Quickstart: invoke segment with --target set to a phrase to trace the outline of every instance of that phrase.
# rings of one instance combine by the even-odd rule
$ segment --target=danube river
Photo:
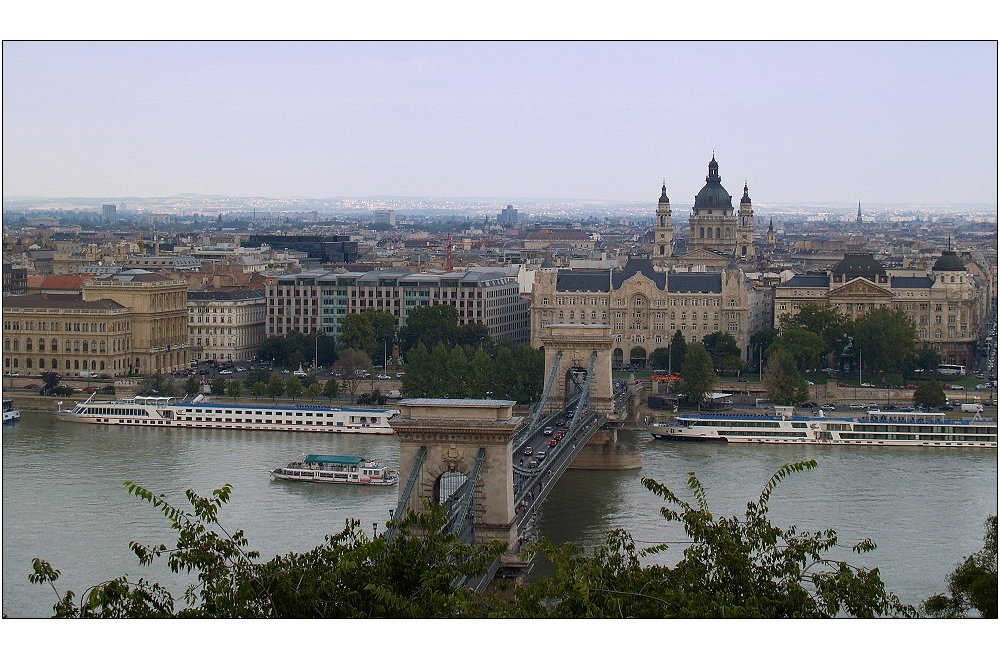
[[[397,497],[397,487],[359,487],[271,482],[268,470],[310,453],[359,455],[397,465],[398,445],[393,436],[330,436],[221,430],[109,428],[59,422],[49,413],[27,411],[19,424],[3,427],[3,614],[10,617],[49,617],[56,596],[49,586],[28,584],[32,557],[44,558],[63,573],[56,587],[81,593],[86,587],[123,574],[158,580],[179,596],[184,579],[170,574],[163,563],[142,569],[128,547],[130,541],[173,544],[169,522],[152,506],[128,495],[122,481],[132,480],[182,505],[187,488],[205,495],[227,482],[234,486],[231,502],[223,507],[221,518],[228,531],[242,529],[262,558],[310,549],[342,529],[347,518],[359,519],[365,532],[382,531]],[[630,530],[639,547],[666,541],[672,549],[662,560],[675,563],[686,539],[678,524],[665,522],[658,512],[662,502],[642,487],[640,478],[656,478],[684,497],[688,472],[696,472],[705,487],[712,511],[724,515],[741,514],[775,471],[786,463],[815,458],[818,469],[788,477],[772,495],[772,518],[781,525],[795,524],[800,530],[836,529],[845,547],[869,536],[879,547],[874,553],[850,558],[854,564],[878,565],[888,586],[910,605],[946,588],[946,576],[963,557],[982,548],[986,515],[997,514],[997,452],[993,449],[876,448],[816,446],[763,446],[656,442],[637,434],[631,440],[642,455],[642,469],[617,472],[569,471],[540,509],[536,531],[551,540],[594,546],[612,529]]]

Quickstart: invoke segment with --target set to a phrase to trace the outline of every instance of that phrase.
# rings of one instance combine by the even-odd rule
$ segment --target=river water
[[[56,598],[50,586],[28,584],[32,557],[44,558],[61,571],[58,591],[73,590],[79,595],[86,587],[124,574],[158,580],[179,596],[186,579],[170,574],[163,563],[142,569],[128,547],[129,541],[174,544],[168,521],[152,506],[129,495],[122,482],[132,480],[180,505],[188,488],[204,496],[227,482],[234,487],[231,501],[222,508],[222,522],[230,532],[241,528],[263,559],[293,551],[306,551],[342,529],[348,518],[360,520],[364,531],[382,530],[398,495],[397,487],[355,487],[276,482],[269,479],[268,470],[310,453],[359,455],[397,465],[399,448],[394,436],[328,435],[185,429],[105,428],[57,421],[50,413],[27,411],[19,424],[3,427],[3,613],[10,617],[48,617]],[[594,546],[613,528],[628,529],[640,547],[667,541],[672,551],[658,560],[676,562],[686,539],[678,524],[666,522],[658,512],[663,502],[642,487],[640,478],[657,479],[687,500],[687,472],[695,472],[705,487],[711,510],[725,516],[742,514],[777,469],[789,462],[814,459],[820,464],[814,471],[792,475],[780,484],[771,499],[772,520],[782,525],[795,524],[800,530],[836,529],[845,548],[869,536],[879,546],[876,552],[861,557],[840,551],[855,564],[879,567],[886,585],[910,605],[946,588],[946,576],[963,557],[982,548],[985,518],[997,512],[997,451],[990,449],[730,445],[657,442],[640,432],[630,438],[642,455],[642,469],[616,472],[568,471],[542,506],[536,521],[536,532],[554,541]]]

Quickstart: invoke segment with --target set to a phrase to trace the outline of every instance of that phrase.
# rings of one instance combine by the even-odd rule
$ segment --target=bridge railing
[[[403,519],[417,481],[421,472],[423,463],[426,457],[427,450],[425,446],[421,446],[417,453],[414,465],[404,490],[399,499],[393,518],[399,520]],[[396,531],[395,527],[390,526],[386,531],[385,536],[387,540],[391,540],[394,536]]]

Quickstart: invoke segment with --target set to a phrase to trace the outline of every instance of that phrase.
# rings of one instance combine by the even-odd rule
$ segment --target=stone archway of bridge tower
[[[609,324],[584,324],[558,323],[543,326],[540,338],[545,354],[545,377],[547,383],[558,355],[559,367],[545,406],[547,412],[556,412],[571,394],[567,388],[573,386],[569,371],[579,369],[586,371],[590,368],[593,354],[597,352],[597,358],[590,384],[590,408],[600,413],[611,414],[614,408],[612,396],[612,374],[611,365],[614,342]]]

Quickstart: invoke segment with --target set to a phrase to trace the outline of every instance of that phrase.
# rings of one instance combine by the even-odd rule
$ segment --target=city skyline
[[[411,197],[604,200],[635,204],[655,198],[663,181],[675,209],[692,205],[714,153],[726,190],[737,197],[746,182],[755,204],[920,205],[997,204],[996,42],[9,42],[4,43],[4,197],[156,197],[194,194],[268,198]]]

